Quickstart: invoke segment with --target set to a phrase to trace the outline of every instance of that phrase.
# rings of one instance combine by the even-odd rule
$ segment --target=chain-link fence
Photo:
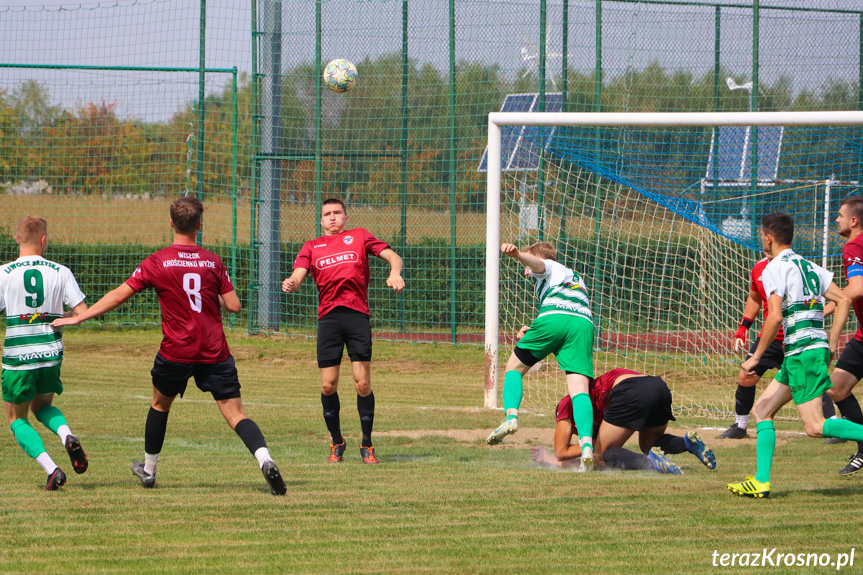
[[[48,217],[52,244],[48,256],[72,267],[89,298],[96,298],[128,277],[142,258],[171,240],[166,206],[184,192],[200,195],[207,205],[202,243],[220,254],[232,272],[245,307],[237,328],[313,334],[317,293],[311,285],[287,297],[278,290],[303,242],[320,235],[319,203],[332,195],[348,202],[349,226],[365,227],[404,256],[407,290],[398,296],[386,287],[384,262],[374,261],[370,294],[376,338],[469,343],[482,341],[485,216],[485,175],[482,165],[488,112],[529,102],[533,110],[654,112],[659,111],[844,110],[861,109],[861,30],[863,14],[853,2],[762,2],[758,10],[737,3],[582,0],[254,1],[155,0],[39,8],[0,8],[0,176],[4,208],[0,225],[9,226],[27,212]],[[345,94],[330,93],[319,80],[324,63],[335,58],[348,58],[359,68],[359,86]],[[154,297],[144,297],[105,317],[108,323],[142,323],[159,321]],[[528,165],[521,201],[534,202],[543,192],[544,180]],[[0,243],[3,261],[15,258],[16,248],[8,232]]]

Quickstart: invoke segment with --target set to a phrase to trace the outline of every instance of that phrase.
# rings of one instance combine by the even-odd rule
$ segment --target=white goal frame
[[[489,114],[488,123],[487,205],[486,238],[485,325],[485,371],[484,404],[486,408],[497,408],[499,351],[499,300],[501,189],[501,126],[604,126],[675,127],[698,126],[702,127],[723,126],[812,126],[825,125],[834,126],[863,125],[863,111],[821,111],[816,112],[728,112],[684,113],[568,113],[530,112],[494,112]]]

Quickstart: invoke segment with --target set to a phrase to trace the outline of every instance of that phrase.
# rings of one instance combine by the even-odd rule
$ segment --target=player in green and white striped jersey
[[[539,300],[539,313],[529,328],[525,325],[518,334],[519,341],[507,363],[504,381],[503,399],[506,418],[487,438],[489,445],[499,443],[508,435],[516,432],[518,428],[517,416],[523,393],[523,376],[535,364],[550,354],[554,354],[561,369],[566,372],[567,391],[571,396],[574,420],[580,436],[582,471],[593,470],[593,410],[589,392],[589,382],[593,375],[593,350],[594,328],[589,299],[584,282],[578,274],[556,261],[556,249],[548,242],[539,242],[521,251],[514,244],[502,244],[501,251],[526,266],[525,272],[536,281],[535,292]]]
[[[66,482],[66,475],[50,458],[40,437],[27,421],[28,410],[32,410],[36,418],[58,436],[68,453],[74,469],[79,474],[87,470],[88,462],[79,441],[72,433],[61,411],[52,405],[54,394],[61,394],[63,389],[60,377],[60,370],[63,354],[62,334],[51,326],[52,321],[64,315],[64,303],[75,316],[87,309],[82,292],[69,269],[42,257],[47,246],[47,222],[38,216],[26,216],[17,223],[15,239],[19,245],[19,258],[0,267],[0,311],[6,309],[6,331],[2,356],[2,396],[8,423],[18,443],[25,452],[39,463],[48,475],[46,490],[56,490]]]
[[[753,497],[768,497],[770,492],[770,475],[775,444],[774,416],[782,406],[793,400],[803,421],[807,435],[814,437],[836,437],[848,440],[863,440],[863,427],[843,419],[824,419],[820,396],[832,386],[827,369],[837,350],[839,338],[849,315],[851,301],[833,281],[833,274],[792,252],[793,220],[788,214],[774,213],[762,217],[761,239],[764,251],[772,259],[762,272],[764,290],[768,297],[768,315],[764,322],[761,340],[754,353],[741,365],[744,371],[750,374],[775,338],[781,324],[784,331],[784,346],[785,356],[781,369],[761,395],[753,409],[756,421],[757,474],[739,483],[728,484],[728,489],[738,495]],[[829,337],[825,334],[822,297],[837,303]]]

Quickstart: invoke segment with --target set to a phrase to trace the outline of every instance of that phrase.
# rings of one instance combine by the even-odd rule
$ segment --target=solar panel
[[[538,169],[539,146],[534,142],[543,142],[547,147],[554,133],[554,128],[535,126],[513,126],[502,130],[501,139],[501,158],[503,171],[534,171]],[[539,102],[538,94],[532,94],[509,94],[505,97],[500,112],[538,112]],[[546,93],[545,98],[545,112],[560,112],[562,108],[562,93]],[[486,147],[478,167],[478,172],[487,172],[488,152]]]
[[[540,143],[547,147],[551,143],[556,127],[542,126],[523,126],[522,135],[518,142],[509,163],[503,171],[536,171],[539,167]],[[562,108],[562,97],[561,93],[546,94],[544,112],[560,112]],[[535,109],[531,109],[530,112],[539,111],[539,98],[537,97],[534,105]]]
[[[777,179],[779,161],[784,130],[783,126],[763,126],[757,128],[757,156],[758,160],[757,173],[758,180],[773,180]],[[746,155],[746,160],[743,166],[743,178],[751,177],[752,150],[753,146],[751,142],[754,139],[750,133],[750,150]]]
[[[720,126],[718,132],[713,133],[706,176],[707,180],[737,181],[751,179],[751,172],[753,140],[752,127],[736,126]],[[764,126],[758,128],[758,156],[757,179],[762,180],[776,180],[778,171],[778,167],[784,130],[783,126]]]

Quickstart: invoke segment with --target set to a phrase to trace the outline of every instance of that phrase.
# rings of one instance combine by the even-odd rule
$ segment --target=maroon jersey
[[[294,269],[301,268],[308,269],[317,286],[319,293],[318,319],[319,319],[336,307],[343,306],[369,315],[369,307],[367,294],[370,276],[368,254],[376,256],[390,246],[362,228],[356,228],[337,235],[320,237],[304,244],[295,260]]]
[[[766,257],[756,263],[751,272],[751,289],[758,292],[763,301],[763,316],[766,320],[768,313],[768,298],[764,289],[762,279],[762,274],[765,267],[766,267],[770,260]],[[779,331],[774,341],[782,342],[784,340],[784,336],[781,325]],[[762,331],[759,331],[758,337],[760,337],[763,330],[763,322],[762,325]]]
[[[863,275],[863,236],[859,235],[857,237],[845,243],[842,250],[843,262],[843,266],[845,271],[846,279]],[[854,336],[854,340],[863,341],[863,297],[853,302],[853,306],[858,323],[858,329]]]
[[[223,329],[218,296],[235,290],[226,269],[217,255],[196,245],[173,245],[151,255],[143,261],[126,282],[136,293],[148,288],[155,288],[161,308],[163,338],[160,348],[161,356],[170,361],[184,363],[218,363],[226,360],[230,355]]]
[[[636,375],[644,375],[639,372],[622,368],[618,368],[607,372],[591,380],[589,384],[589,393],[593,409],[593,437],[596,437],[599,426],[603,420],[606,408],[606,400],[608,393],[612,388],[615,382],[620,376],[629,374]],[[567,394],[560,401],[557,407],[556,414],[556,421],[568,420],[574,424],[574,419],[572,409],[571,397]]]

